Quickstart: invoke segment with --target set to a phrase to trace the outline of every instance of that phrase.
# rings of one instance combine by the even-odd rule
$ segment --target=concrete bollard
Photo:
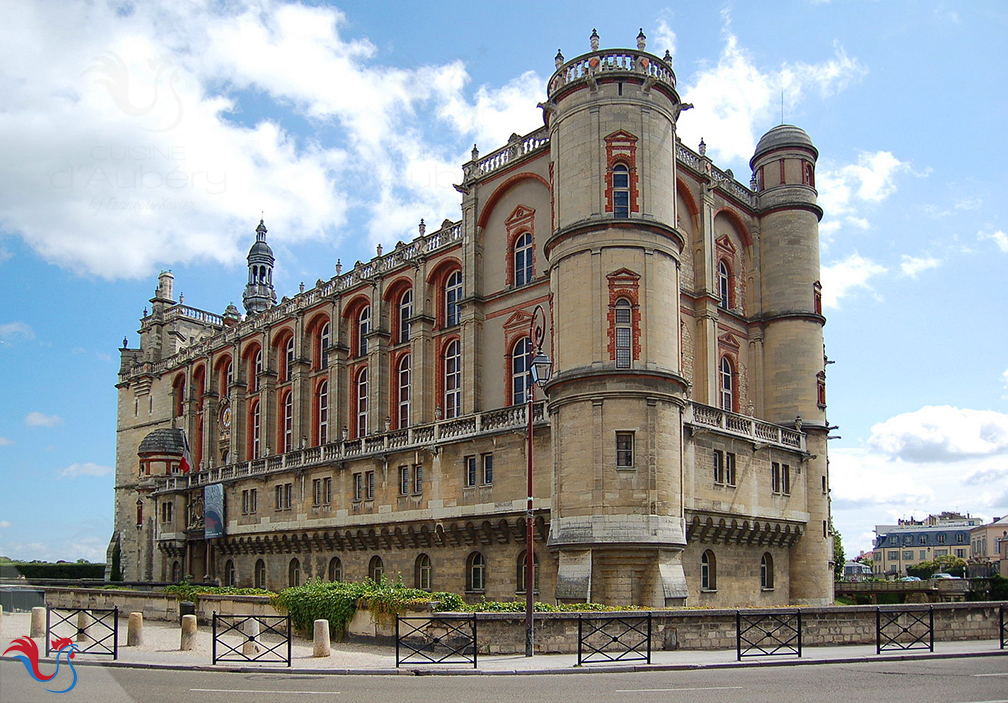
[[[90,623],[90,617],[86,611],[79,611],[77,619],[77,631],[76,642],[85,643],[90,641],[88,630]]]
[[[191,614],[182,616],[181,636],[180,645],[180,651],[191,651],[195,649],[197,628],[197,620],[196,616]]]
[[[34,639],[37,638],[44,638],[46,634],[46,607],[33,607],[31,611],[30,630],[30,637]]]
[[[313,657],[329,657],[331,654],[331,647],[329,622],[325,619],[318,619],[314,621],[313,646]]]
[[[141,647],[143,640],[143,614],[140,612],[131,612],[128,618],[127,641],[126,646]]]
[[[254,618],[248,618],[242,625],[242,630],[246,637],[245,641],[243,642],[242,649],[243,654],[247,656],[254,656],[261,651],[259,647],[256,643],[256,638],[258,638],[260,633],[260,621]]]

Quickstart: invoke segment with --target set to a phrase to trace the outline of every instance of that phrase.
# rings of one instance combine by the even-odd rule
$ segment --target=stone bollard
[[[142,612],[131,612],[128,617],[127,646],[138,647],[142,645],[143,639],[143,616]]]
[[[331,647],[329,622],[325,619],[316,619],[314,623],[313,650],[313,657],[329,657],[331,654]]]
[[[261,651],[256,642],[256,638],[258,638],[260,633],[260,621],[254,618],[248,618],[242,625],[242,630],[246,637],[245,641],[243,642],[242,649],[243,654],[247,656],[255,656]]]
[[[90,618],[87,612],[83,611],[78,612],[77,623],[77,633],[76,642],[85,643],[90,641],[88,630],[90,623]]]
[[[180,651],[191,651],[195,649],[196,642],[197,622],[196,616],[191,614],[182,616]]]
[[[30,638],[44,638],[46,634],[46,607],[33,607],[31,611],[30,630]]]

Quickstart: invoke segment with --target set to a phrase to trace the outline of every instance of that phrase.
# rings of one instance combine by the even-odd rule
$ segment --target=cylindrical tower
[[[681,560],[685,539],[682,488],[682,414],[686,398],[679,351],[679,261],[685,241],[675,227],[675,123],[681,108],[670,63],[645,52],[643,32],[635,49],[599,50],[593,33],[592,51],[566,63],[559,53],[545,108],[551,143],[551,173],[555,207],[553,234],[545,245],[551,278],[555,373],[548,386],[554,457],[549,547],[558,553],[557,599],[655,606],[682,603],[687,595]]]
[[[276,304],[277,298],[272,282],[272,274],[275,261],[272,251],[266,241],[267,230],[262,219],[256,229],[256,241],[251,248],[247,257],[249,273],[246,287],[243,296],[243,302],[247,313],[252,314],[263,312]]]
[[[759,142],[751,162],[759,190],[761,282],[764,329],[764,416],[771,422],[796,426],[807,434],[808,460],[804,462],[809,518],[804,536],[792,548],[790,560],[790,592],[792,602],[799,604],[829,604],[833,603],[832,538],[829,527],[829,506],[826,452],[825,384],[823,334],[824,319],[821,308],[818,223],[822,215],[815,188],[815,166],[818,152],[808,135],[801,128],[783,124],[768,131]]]

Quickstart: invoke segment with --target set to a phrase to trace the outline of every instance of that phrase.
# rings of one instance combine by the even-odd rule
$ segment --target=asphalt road
[[[56,700],[90,703],[117,703],[121,701],[241,703],[339,701],[424,702],[539,701],[580,703],[588,701],[723,701],[732,703],[800,701],[950,703],[1008,703],[1008,655],[953,659],[845,664],[782,666],[639,673],[605,673],[597,666],[588,674],[415,676],[405,675],[352,676],[255,674],[195,671],[191,672],[98,667],[77,667],[78,683],[68,694],[46,693],[42,684],[29,677],[20,662],[0,661],[0,702],[15,703]],[[58,689],[70,684],[60,673]]]

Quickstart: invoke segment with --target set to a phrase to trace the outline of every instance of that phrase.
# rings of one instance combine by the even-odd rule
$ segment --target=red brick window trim
[[[534,209],[519,204],[512,212],[505,221],[508,256],[506,264],[506,284],[515,287],[527,285],[535,279],[535,265],[536,255],[534,241]]]
[[[731,412],[738,412],[739,398],[739,389],[737,365],[737,361],[733,360],[729,354],[722,354],[717,368],[718,378],[718,407]]]
[[[608,349],[609,359],[616,364],[618,355],[617,334],[617,327],[623,328],[626,322],[622,320],[617,321],[617,308],[625,309],[623,305],[616,305],[622,301],[629,303],[629,328],[630,332],[629,349],[629,359],[630,363],[627,367],[631,366],[633,361],[639,360],[641,355],[640,335],[641,319],[639,303],[639,275],[627,269],[622,269],[608,275],[609,296],[607,320],[608,326]]]
[[[636,149],[637,137],[625,131],[620,130],[605,137],[607,167],[605,189],[605,211],[618,216],[627,216],[631,213],[636,213],[640,211],[638,177],[636,161]],[[626,215],[620,214],[616,215],[617,208],[621,204],[615,202],[614,192],[621,189],[613,182],[620,177],[616,174],[616,166],[626,169],[627,177],[628,202],[626,206],[628,211]]]

